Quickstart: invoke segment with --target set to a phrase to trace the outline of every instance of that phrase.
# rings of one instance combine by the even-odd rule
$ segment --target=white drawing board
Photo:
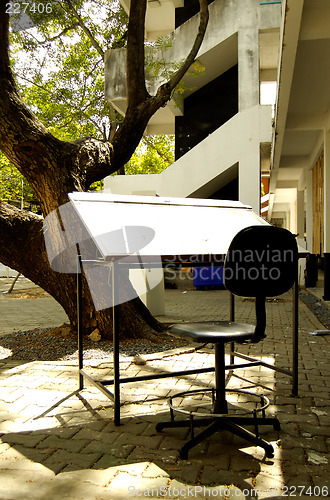
[[[165,198],[146,196],[108,194],[104,193],[87,193],[75,192],[68,195],[70,200],[79,217],[98,248],[103,259],[108,260],[114,257],[128,255],[138,251],[141,256],[210,255],[225,255],[232,239],[242,228],[254,225],[269,225],[266,221],[254,213],[250,207],[239,202],[233,201],[186,198]]]

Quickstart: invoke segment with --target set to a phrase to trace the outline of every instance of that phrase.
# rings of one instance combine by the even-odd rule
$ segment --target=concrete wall
[[[271,106],[256,106],[236,115],[223,126],[211,134],[204,140],[160,174],[129,176],[111,176],[105,180],[105,190],[120,194],[152,194],[160,196],[197,197],[208,197],[223,185],[230,181],[230,173],[225,173],[238,163],[239,173],[239,200],[250,205],[259,214],[260,204],[260,142],[269,142],[271,138]]]
[[[208,197],[233,179],[233,174],[238,165],[239,193],[239,200],[252,206],[258,214],[260,209],[260,143],[270,143],[272,134],[271,123],[271,106],[259,106],[259,34],[261,30],[268,30],[279,26],[281,15],[281,5],[260,6],[260,0],[216,0],[209,5],[210,17],[206,35],[198,56],[205,68],[201,76],[194,80],[194,89],[187,92],[185,97],[214,79],[238,63],[238,114],[212,133],[172,165],[160,174],[136,176],[113,176],[105,181],[105,189],[115,193],[138,194],[153,194],[161,196],[189,196]],[[195,16],[181,26],[171,34],[172,46],[162,56],[168,61],[179,61],[185,58],[190,49],[198,28],[199,16]],[[116,74],[116,53],[106,53],[106,95],[108,99],[125,107],[125,75],[121,68]],[[156,118],[158,133],[162,133],[161,119]],[[123,64],[123,52],[118,55],[118,63]],[[164,122],[164,132],[169,130]],[[189,85],[191,81],[188,77],[185,82]]]
[[[276,28],[280,25],[281,11],[280,5],[261,6],[259,0],[215,0],[209,7],[210,16],[206,34],[198,55],[199,60],[208,62],[205,74],[194,84],[200,87],[205,84],[205,80],[209,81],[218,76],[238,62],[240,69],[240,77],[241,85],[240,89],[241,109],[253,106],[259,103],[259,65],[258,38],[259,30]],[[106,51],[105,58],[105,95],[108,100],[118,100],[126,98],[125,48]],[[159,57],[167,62],[184,60],[188,54],[197,32],[200,17],[197,15],[171,33],[172,47],[160,53]],[[238,35],[238,55],[236,45],[227,45],[221,51],[221,45],[231,38],[234,34]],[[155,89],[150,88],[150,92],[154,93]]]
[[[238,176],[238,192],[239,200],[251,206],[257,214],[260,210],[260,144],[271,142],[272,130],[271,126],[272,116],[271,106],[259,106],[259,99],[259,31],[279,27],[281,12],[280,6],[260,6],[260,0],[216,0],[209,6],[210,18],[206,35],[197,58],[205,68],[201,76],[193,80],[189,76],[185,78],[186,86],[193,88],[185,93],[185,98],[215,79],[238,63],[238,113],[223,125],[210,134],[160,174],[132,176],[112,176],[105,180],[105,189],[114,193],[188,197],[209,197]],[[105,60],[106,80],[105,90],[107,98],[123,113],[126,108],[126,78],[124,68],[125,52],[121,51],[107,51]],[[171,34],[172,48],[162,53],[161,57],[167,61],[180,61],[186,57],[197,32],[200,16],[196,16],[181,26]],[[172,103],[164,110],[157,112],[148,125],[146,133],[168,133],[174,125],[174,115],[179,115],[183,108],[177,108]],[[141,297],[152,312],[161,314],[163,305],[163,291],[161,287],[148,302],[148,294]],[[136,284],[144,282],[146,277],[137,274],[134,278]],[[150,80],[148,86],[149,93],[156,93]]]

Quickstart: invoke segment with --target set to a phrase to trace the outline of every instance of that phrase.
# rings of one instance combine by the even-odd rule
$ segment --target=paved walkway
[[[122,426],[114,427],[112,404],[96,389],[88,385],[83,391],[77,393],[77,370],[74,362],[13,362],[10,358],[0,361],[0,500],[32,499],[111,500],[143,497],[189,499],[238,498],[276,499],[291,496],[308,499],[329,496],[329,383],[330,377],[329,354],[329,337],[311,336],[309,332],[323,328],[305,305],[300,303],[300,331],[299,356],[300,368],[299,397],[291,397],[290,377],[259,367],[239,371],[241,375],[268,388],[264,390],[271,402],[268,414],[277,414],[283,428],[278,433],[267,427],[261,431],[276,449],[274,459],[265,458],[262,450],[226,433],[220,433],[192,449],[186,462],[179,458],[179,450],[187,436],[186,431],[180,429],[155,432],[155,422],[168,418],[167,396],[189,388],[207,387],[211,382],[212,375],[164,379],[141,384],[125,384],[123,389]],[[288,366],[291,359],[291,299],[288,293],[279,300],[267,304],[268,323],[267,338],[260,344],[241,348],[280,366]],[[225,291],[195,291],[167,290],[165,320],[193,319],[198,320],[228,317],[228,303]],[[133,359],[127,359],[120,364],[124,376],[213,364],[213,353],[206,347],[196,352],[190,348],[146,356],[146,365],[135,364]],[[104,378],[111,376],[111,360],[95,360],[86,368],[94,375]],[[253,318],[253,303],[242,299],[237,302],[237,319],[248,320]],[[230,378],[230,386],[247,386],[243,380]],[[10,320],[11,312],[2,310],[2,321]],[[19,311],[15,318],[18,324],[21,319]],[[42,307],[41,299],[32,299]]]
[[[20,277],[15,285],[13,292],[7,295],[2,292],[8,292],[13,279],[0,278],[0,335],[11,333],[17,331],[25,331],[32,330],[39,327],[44,328],[56,327],[61,325],[65,322],[68,323],[68,318],[62,307],[51,297],[24,277]],[[20,299],[24,294],[29,298]]]

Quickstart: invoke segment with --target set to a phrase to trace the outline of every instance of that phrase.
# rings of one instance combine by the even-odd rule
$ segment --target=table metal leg
[[[113,350],[114,392],[114,423],[116,426],[120,425],[120,378],[119,355],[119,316],[118,293],[118,265],[113,261],[112,268],[112,297],[113,303],[112,307],[113,315]]]
[[[119,325],[120,321],[119,314],[119,265],[113,261],[111,268],[112,290],[112,297],[113,303],[112,307],[113,317],[113,380],[97,382],[85,373],[83,369],[83,336],[82,313],[82,260],[80,255],[78,255],[77,266],[77,314],[78,348],[79,380],[79,390],[84,389],[84,375],[105,394],[114,402],[114,423],[116,426],[120,425],[120,386],[121,382],[120,377],[119,350]],[[293,289],[293,321],[292,344],[292,370],[275,367],[241,354],[235,351],[235,344],[231,342],[230,365],[235,365],[235,356],[242,358],[292,376],[292,396],[298,396],[298,303],[299,297],[298,274],[298,267],[297,269],[296,278]],[[230,295],[230,321],[235,321],[235,305],[234,294]],[[109,391],[103,386],[112,384],[114,387],[114,393]],[[176,374],[175,372],[163,376],[172,376]],[[125,377],[122,382],[126,382]]]
[[[230,321],[233,322],[235,321],[235,297],[233,293],[231,293],[230,296]],[[233,354],[235,350],[235,344],[236,343],[232,342],[230,344],[230,364],[233,365],[234,363],[235,355]]]
[[[292,346],[292,396],[298,396],[298,363],[299,365],[298,356],[298,310],[299,294],[298,273],[298,269],[297,272],[295,282],[293,288],[293,323]]]
[[[82,390],[84,387],[84,380],[81,371],[83,368],[83,339],[82,316],[82,264],[81,255],[78,255],[77,264],[77,321],[78,343],[78,374],[79,390]]]

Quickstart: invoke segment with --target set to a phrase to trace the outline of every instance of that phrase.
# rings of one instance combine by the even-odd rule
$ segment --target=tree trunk
[[[43,220],[40,216],[23,211],[4,203],[0,203],[0,261],[4,264],[14,268],[26,277],[41,287],[57,300],[65,311],[73,328],[77,326],[76,305],[77,278],[75,274],[62,273],[53,271],[50,266],[45,246],[43,234]],[[157,341],[156,332],[160,332],[163,328],[151,315],[139,299],[135,299],[129,302],[120,305],[119,311],[120,317],[120,330],[121,338],[150,338]],[[104,338],[112,338],[112,309],[108,308],[100,311],[96,311],[86,282],[83,278],[83,328],[86,335],[97,327]],[[129,282],[123,282],[122,287],[131,286]]]
[[[89,138],[71,142],[63,142],[53,137],[26,105],[20,95],[10,66],[9,49],[9,17],[6,13],[6,2],[0,2],[0,149],[25,177],[30,185],[45,217],[69,201],[68,194],[73,191],[86,191],[93,182],[98,181],[123,167],[135,150],[152,115],[169,100],[174,87],[186,72],[196,56],[203,39],[208,20],[207,0],[199,0],[201,9],[200,24],[194,44],[185,62],[167,84],[162,85],[154,98],[147,93],[144,78],[144,44],[146,0],[136,0],[131,6],[128,34],[127,65],[128,106],[125,118],[110,142]],[[0,262],[15,269],[48,292],[61,304],[69,318],[71,325],[76,326],[76,274],[56,272],[50,267],[44,242],[42,217],[15,208],[0,202]],[[158,337],[152,333],[161,331],[162,327],[151,315],[139,298],[119,305],[121,338]],[[112,332],[111,308],[96,312],[86,280],[83,280],[83,323],[86,334],[97,327],[104,337],[111,338]],[[131,286],[127,276],[121,283],[122,289]]]
[[[1,111],[0,129],[1,145],[7,156],[26,177],[41,207],[43,215],[47,215],[69,201],[68,196],[69,192],[86,190],[95,177],[99,178],[101,171],[104,178],[105,171],[112,172],[113,150],[111,144],[93,139],[88,139],[67,143],[58,140],[48,133],[33,114],[26,108],[18,93],[12,74],[8,71],[5,80],[0,73],[2,87],[7,93],[8,97]],[[0,261],[18,271],[48,292],[61,304],[67,314],[72,326],[76,328],[76,275],[55,272],[50,268],[43,235],[43,219],[6,204],[0,204]],[[121,337],[139,338],[151,335],[152,330],[161,331],[161,326],[151,315],[142,303],[137,299],[120,307],[126,312],[121,315],[120,329]],[[96,311],[86,282],[84,280],[83,291],[83,323],[86,333],[90,333],[92,329],[98,328],[103,337],[112,338],[112,319],[111,310]],[[131,286],[127,279],[123,286]]]

